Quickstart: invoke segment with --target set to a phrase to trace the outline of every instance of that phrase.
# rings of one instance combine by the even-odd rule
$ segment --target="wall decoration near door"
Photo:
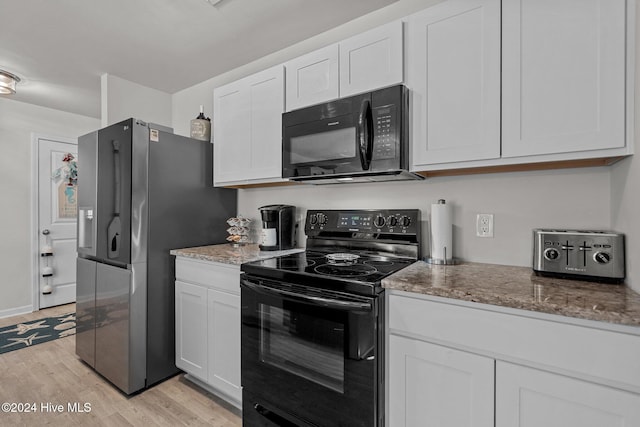
[[[74,335],[76,331],[76,323],[75,312],[54,317],[50,317],[4,327],[0,329],[0,354],[46,342],[59,338]]]
[[[58,187],[58,217],[61,219],[75,219],[77,214],[77,187],[69,185],[65,183],[61,183]]]
[[[58,219],[75,219],[77,215],[77,163],[72,153],[65,153],[61,159],[62,165],[53,172],[52,178],[58,185],[57,203],[58,207]]]

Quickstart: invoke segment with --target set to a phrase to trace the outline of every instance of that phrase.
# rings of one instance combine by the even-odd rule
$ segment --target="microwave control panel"
[[[397,157],[398,123],[396,112],[396,106],[391,105],[373,108],[373,130],[374,134],[373,147],[373,153],[372,157],[374,160],[393,159]]]

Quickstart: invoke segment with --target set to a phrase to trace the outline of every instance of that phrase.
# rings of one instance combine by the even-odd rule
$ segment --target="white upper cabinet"
[[[420,166],[441,163],[500,158],[500,0],[449,0],[410,16],[408,20],[407,59],[407,85],[411,90],[413,170],[422,170]]]
[[[294,59],[285,64],[286,74],[286,110],[289,111],[338,98],[339,94],[338,61],[338,45],[334,44]]]
[[[218,88],[214,89],[214,186],[220,186],[282,181],[281,174],[281,116],[284,109],[284,72],[282,64],[271,68]]]
[[[502,153],[504,157],[511,157],[625,147],[625,51],[626,29],[625,0],[503,0],[503,32]]]
[[[346,97],[374,89],[403,83],[403,21],[394,21],[343,41],[339,43],[340,97]]]
[[[249,99],[242,81],[238,81],[214,90],[214,112],[213,117],[214,139],[214,186],[227,182],[239,181],[246,178],[248,167],[248,161],[245,157],[246,153],[250,148],[250,131],[246,121],[249,114]]]
[[[403,21],[395,21],[299,57],[285,63],[286,73],[286,111],[292,110],[397,84],[403,83]]]

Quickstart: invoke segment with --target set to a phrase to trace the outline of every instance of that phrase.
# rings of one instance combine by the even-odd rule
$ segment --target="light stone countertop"
[[[450,266],[432,265],[421,260],[382,280],[383,288],[396,290],[518,309],[633,326],[640,326],[640,295],[625,285],[607,284],[591,282],[543,277],[535,275],[531,268],[475,263],[465,263]]]
[[[258,244],[249,244],[236,247],[229,243],[171,250],[170,253],[172,255],[227,264],[236,265],[261,259],[270,258],[296,252],[302,252],[300,248],[282,251],[260,251]]]
[[[383,287],[388,289],[518,309],[632,326],[640,326],[640,295],[624,285],[607,284],[536,276],[531,268],[477,263],[463,263],[451,266],[431,265],[421,261],[417,262],[382,280]],[[172,255],[233,265],[303,251],[296,249],[285,251],[260,251],[257,243],[235,247],[229,243],[206,246],[171,250]]]

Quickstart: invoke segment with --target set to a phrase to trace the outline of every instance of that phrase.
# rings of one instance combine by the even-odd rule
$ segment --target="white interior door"
[[[57,305],[74,302],[76,297],[76,230],[77,208],[77,185],[71,185],[66,175],[71,163],[63,161],[68,154],[77,159],[77,144],[67,141],[59,141],[38,137],[38,202],[37,213],[39,250],[38,281],[38,300],[40,309]],[[52,178],[57,171],[61,174],[59,178]]]

